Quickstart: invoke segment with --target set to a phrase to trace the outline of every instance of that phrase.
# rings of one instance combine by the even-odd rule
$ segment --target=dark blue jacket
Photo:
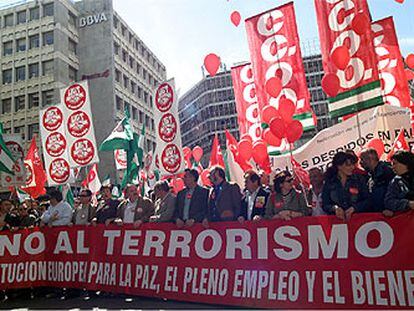
[[[323,210],[329,214],[335,214],[334,208],[335,204],[345,210],[354,207],[356,212],[365,212],[369,211],[371,204],[370,196],[367,185],[362,179],[355,175],[351,175],[347,180],[344,188],[340,180],[337,176],[325,181],[322,193]]]
[[[395,177],[395,173],[387,162],[380,161],[376,167],[374,172],[370,173],[370,177],[368,183],[368,187],[371,194],[372,200],[372,207],[371,212],[381,212],[386,209],[384,203],[385,196],[387,192],[388,186],[393,178]]]
[[[248,198],[246,194],[242,199],[240,214],[239,216],[243,216],[245,220],[251,220],[255,215],[264,216],[265,214],[265,209],[270,193],[262,188],[263,187],[260,187],[256,197],[255,199],[254,206],[252,212],[251,219],[248,219]],[[264,204],[262,205],[258,204],[257,199],[259,197],[264,197]]]
[[[414,178],[407,174],[402,176],[395,176],[389,185],[388,190],[385,197],[385,208],[395,212],[400,211],[404,211],[409,209],[409,204],[408,204],[410,200],[414,200]]]

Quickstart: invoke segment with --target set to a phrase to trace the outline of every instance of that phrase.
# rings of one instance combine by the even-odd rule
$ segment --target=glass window
[[[121,30],[122,35],[125,36],[127,28],[126,30],[126,27],[123,25],[122,25]]]
[[[19,126],[14,128],[14,133],[17,134],[23,134],[21,135],[23,140],[25,140],[25,126],[23,125],[24,126]]]
[[[70,52],[76,55],[77,53],[77,46],[76,42],[70,39],[69,38],[68,44],[69,48],[69,52]]]
[[[71,66],[70,65],[68,69],[69,71],[69,80],[72,81],[77,81],[77,70]]]
[[[25,80],[26,79],[25,75],[26,71],[25,68],[26,70],[25,66],[20,66],[22,67],[17,67],[15,70],[15,76],[16,74],[15,80],[16,82]]]
[[[123,77],[124,83],[124,87],[127,88],[128,88],[129,82],[129,78],[128,77],[124,75]]]
[[[129,64],[130,68],[134,68],[134,60],[132,56],[130,56],[129,59]]]
[[[14,18],[13,14],[9,14],[5,16],[4,17],[4,26],[6,27],[13,26],[14,24]]]
[[[132,81],[131,82],[131,91],[134,95],[136,91],[136,83]]]
[[[123,110],[122,99],[120,97],[116,96],[116,108],[118,111],[122,111]]]
[[[35,64],[30,64],[28,70],[29,68],[29,79],[31,78],[38,77],[39,75],[39,64],[37,63],[33,63]]]
[[[42,62],[42,72],[44,76],[47,75],[52,75],[54,71],[54,65],[53,60],[48,60],[50,61],[46,61]]]
[[[24,11],[18,12],[17,15],[17,24],[22,24],[26,23],[27,19],[26,21],[26,10]]]
[[[28,99],[29,109],[35,107],[39,107],[39,93],[35,92],[37,93],[28,94]]]
[[[38,134],[39,132],[39,125],[37,122],[36,124],[32,124],[28,125],[28,136],[29,134],[28,140],[31,140],[33,138],[34,134]]]
[[[7,69],[9,70],[3,70],[2,76],[3,80],[3,84],[7,84],[12,83],[12,69]]]
[[[53,104],[54,96],[53,90],[49,90],[47,91],[43,91],[42,94],[42,105],[44,106]]]
[[[51,32],[47,32],[43,33],[43,46],[48,45],[53,45],[54,41],[53,31],[49,31]]]
[[[136,107],[132,107],[132,118],[135,120],[137,120],[138,116],[137,109]]]
[[[10,55],[13,53],[13,43],[14,42],[11,41],[3,43],[3,56]]]
[[[30,36],[29,39],[29,49],[38,48],[39,46],[39,36],[37,33],[36,35]]]
[[[68,20],[69,24],[75,27],[76,27],[76,22],[77,18],[76,17],[73,13],[69,11],[68,14]]]
[[[119,52],[120,48],[119,44],[118,44],[114,42],[114,51],[115,55],[119,55]]]
[[[9,99],[3,99],[2,102],[2,114],[9,113],[11,113],[11,98],[7,98]]]
[[[43,17],[49,16],[53,16],[54,14],[54,4],[52,3],[50,3],[43,6]]]
[[[139,121],[142,125],[143,121],[144,116],[143,118],[143,112],[141,111],[139,111]]]
[[[16,40],[16,51],[18,52],[27,50],[26,49],[26,40],[25,38],[21,38],[21,39]]]
[[[38,20],[40,15],[39,12],[39,7],[34,7],[36,8],[31,8],[30,11],[30,21],[37,20]]]
[[[124,50],[122,50],[122,58],[124,62],[127,62],[128,55],[126,51]]]
[[[24,110],[25,108],[25,96],[23,95],[21,96],[19,96],[15,97],[15,112],[19,111],[20,110]]]
[[[114,28],[118,28],[119,21],[118,21],[117,17],[114,16],[113,18]]]
[[[120,71],[116,69],[115,72],[115,76],[116,82],[119,82],[120,84],[121,79],[121,75]]]

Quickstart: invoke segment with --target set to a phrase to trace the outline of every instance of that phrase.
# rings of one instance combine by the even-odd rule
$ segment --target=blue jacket
[[[335,214],[334,207],[336,205],[345,210],[354,207],[356,212],[365,212],[369,211],[371,204],[370,196],[367,185],[365,183],[362,179],[355,175],[351,175],[347,180],[344,188],[340,180],[337,176],[325,181],[322,193],[323,210],[328,214]]]
[[[389,185],[385,198],[385,205],[386,209],[396,212],[399,211],[404,211],[410,209],[408,204],[410,200],[414,200],[414,178],[408,175],[404,175],[402,176],[395,176]]]
[[[384,203],[385,196],[387,192],[388,186],[393,178],[394,178],[395,174],[389,164],[385,162],[380,161],[373,172],[370,173],[370,177],[368,183],[368,187],[371,194],[372,200],[372,207],[371,211],[376,212],[381,212],[386,209]]]

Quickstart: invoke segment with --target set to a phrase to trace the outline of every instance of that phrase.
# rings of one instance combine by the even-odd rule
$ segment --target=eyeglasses
[[[79,197],[89,197],[89,195],[84,195],[86,194],[83,195],[79,195]]]
[[[290,179],[285,179],[285,182],[289,183],[293,182],[294,179],[292,178],[288,178]]]

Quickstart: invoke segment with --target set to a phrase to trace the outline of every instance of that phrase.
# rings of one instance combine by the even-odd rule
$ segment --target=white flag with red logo
[[[46,193],[45,185],[47,180],[47,176],[41,159],[39,155],[38,149],[36,143],[36,137],[34,136],[30,145],[28,152],[24,161],[24,165],[26,169],[26,179],[25,186],[20,188],[25,192],[28,193],[31,197],[35,198]]]
[[[232,68],[231,71],[233,86],[239,125],[240,137],[245,134],[247,134],[252,138],[253,142],[261,138],[262,132],[258,101],[257,99],[253,73],[251,63],[240,65]]]
[[[181,138],[180,123],[178,113],[178,96],[175,87],[174,79],[169,80],[160,84],[156,90],[154,98],[154,115],[156,130],[156,158],[158,162],[161,176],[173,176],[184,171],[184,158]]]
[[[367,2],[366,0],[338,0],[334,1],[322,0],[314,0],[316,9],[322,56],[325,75],[330,75],[330,84],[334,79],[336,82],[336,95],[329,98],[329,110],[332,117],[337,117],[350,114],[379,105],[383,104],[377,64],[377,59],[375,53],[372,33],[369,28],[362,33],[356,31],[353,22],[356,17],[360,18],[362,13],[369,22],[370,14]],[[338,69],[338,61],[335,66],[335,60],[346,60],[348,55],[349,60],[348,63]]]
[[[390,152],[387,156],[387,161],[391,161],[391,158],[396,152],[401,150],[410,151],[409,145],[408,144],[405,138],[405,131],[402,127],[392,147]]]
[[[102,185],[99,179],[98,173],[97,164],[93,164],[86,178],[82,183],[82,186],[89,189],[92,193],[94,195],[96,195],[100,190]]]
[[[310,97],[306,81],[299,40],[297,29],[295,13],[293,2],[291,2],[276,8],[247,19],[245,23],[246,27],[257,97],[260,113],[265,105],[270,105],[279,108],[280,100],[287,99],[293,102],[296,107],[294,118],[301,122],[305,131],[313,129],[315,125],[310,104]],[[280,79],[282,86],[281,92],[276,98],[271,96],[266,90],[266,83],[276,77]]]
[[[89,92],[87,81],[77,83],[73,84],[66,88],[60,90],[61,96],[62,108],[64,119],[66,140],[67,140],[69,162],[71,167],[81,167],[90,165],[99,162],[98,151],[96,144]]]

